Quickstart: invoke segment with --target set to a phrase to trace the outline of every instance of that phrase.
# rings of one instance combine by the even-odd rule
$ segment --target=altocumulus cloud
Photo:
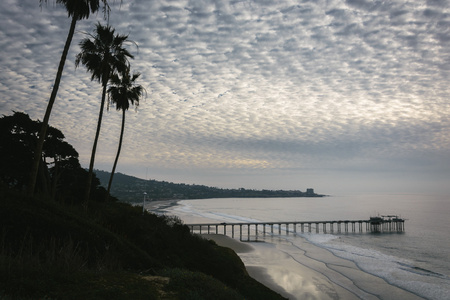
[[[129,48],[135,57],[131,67],[142,74],[141,83],[149,94],[136,111],[129,111],[123,151],[118,170],[143,177],[149,171],[152,178],[234,187],[240,186],[260,188],[305,188],[308,184],[324,190],[339,186],[350,188],[365,178],[360,174],[381,174],[369,178],[377,189],[387,180],[419,174],[409,182],[401,181],[404,190],[427,177],[434,181],[430,188],[440,188],[440,180],[450,175],[449,73],[450,69],[450,5],[447,1],[259,1],[127,1],[111,3],[110,23],[119,33],[128,34],[138,47],[130,43]],[[25,111],[33,118],[42,119],[70,21],[62,7],[51,3],[40,8],[39,1],[6,0],[0,3],[0,71],[1,114],[10,114],[12,110]],[[103,22],[101,13],[89,20],[79,22],[50,123],[61,129],[80,153],[82,163],[87,163],[94,134],[100,99],[101,89],[82,68],[75,70],[73,60],[79,50],[78,43],[98,20]],[[112,107],[105,115],[97,158],[97,168],[109,170],[116,150],[120,126],[120,114]]]

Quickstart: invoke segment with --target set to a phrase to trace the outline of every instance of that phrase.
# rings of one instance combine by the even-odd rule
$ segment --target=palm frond
[[[129,35],[121,35],[115,34],[115,29],[108,25],[103,25],[97,23],[94,33],[89,35],[90,37],[83,39],[80,43],[81,52],[76,57],[75,65],[78,67],[80,63],[86,67],[87,71],[92,74],[91,79],[106,84],[110,78],[112,73],[116,72],[123,73],[129,68],[129,58],[133,59],[134,57],[124,46],[125,41],[126,43]]]
[[[136,84],[135,82],[139,77],[141,73],[133,73],[133,75],[130,75],[130,71],[128,68],[127,71],[123,73],[113,75],[110,80],[110,86],[108,89],[109,101],[115,104],[117,110],[128,110],[131,104],[137,108],[139,104],[139,100],[143,95],[144,88],[140,85]]]
[[[77,20],[88,19],[91,13],[97,13],[102,3],[102,11],[104,15],[104,19],[108,19],[110,11],[111,10],[107,0],[55,0],[56,4],[61,4],[65,7],[69,17],[75,17]],[[40,7],[44,3],[48,4],[49,0],[40,0]]]

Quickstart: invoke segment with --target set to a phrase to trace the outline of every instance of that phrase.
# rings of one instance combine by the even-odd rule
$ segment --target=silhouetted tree
[[[115,104],[117,110],[122,110],[122,122],[118,148],[115,160],[113,166],[108,185],[106,197],[109,197],[110,189],[112,184],[113,178],[120,154],[122,145],[125,125],[125,119],[126,111],[129,109],[130,105],[135,105],[136,108],[139,104],[139,100],[143,95],[144,89],[141,85],[137,85],[135,82],[140,75],[139,73],[134,73],[131,77],[129,68],[128,70],[122,74],[120,78],[118,74],[113,75],[110,80],[110,86],[108,89],[108,93],[110,102]]]
[[[33,163],[31,169],[30,177],[28,187],[28,194],[30,195],[34,193],[37,176],[41,159],[43,145],[46,137],[50,115],[55,101],[68,52],[74,34],[77,21],[89,18],[91,12],[94,13],[98,11],[101,3],[103,3],[103,11],[106,17],[108,15],[110,9],[107,0],[56,0],[56,3],[60,3],[64,5],[68,14],[72,19],[69,31],[61,57],[54,84],[39,133],[39,138],[36,146],[35,147]],[[40,0],[41,5],[44,1],[47,4],[48,0]]]
[[[0,157],[1,161],[0,174],[1,179],[8,187],[23,190],[26,185],[27,176],[31,167],[33,161],[33,157],[37,141],[37,135],[42,125],[41,122],[31,120],[27,114],[20,112],[14,112],[13,116],[5,116],[0,119],[0,138],[2,142],[0,146]],[[56,186],[58,178],[49,174],[48,165],[54,165],[53,168],[57,167],[62,161],[73,158],[78,159],[78,154],[72,146],[66,142],[63,133],[59,130],[50,126],[47,131],[47,137],[45,140],[39,166],[38,179],[39,185],[39,190],[47,194],[52,186]]]
[[[46,194],[54,199],[71,204],[80,204],[83,198],[83,193],[88,174],[80,165],[77,151],[66,141],[63,132],[53,127],[49,126],[46,139],[43,146],[42,157],[40,161],[38,176],[36,183],[36,190]],[[32,164],[33,154],[37,141],[37,135],[41,127],[41,122],[30,119],[27,114],[15,111],[13,115],[0,117],[0,170],[0,187],[17,190],[25,190],[29,171]],[[106,194],[106,189],[100,186],[100,180],[94,175],[92,179],[93,193],[96,201],[104,201]]]
[[[86,209],[89,200],[96,149],[101,126],[102,118],[104,107],[108,82],[112,75],[118,72],[123,74],[129,67],[128,58],[134,58],[123,46],[128,39],[128,35],[116,35],[114,29],[109,26],[104,26],[98,23],[95,30],[95,35],[91,35],[92,40],[88,38],[83,39],[80,43],[81,51],[76,58],[75,64],[78,67],[80,63],[84,65],[88,71],[92,73],[91,80],[96,80],[102,84],[102,95],[96,133],[92,150],[86,189],[84,198]]]
[[[35,149],[37,140],[36,135],[39,129],[38,124],[30,119],[28,115],[20,112],[14,112],[13,116],[4,116],[0,118],[0,157],[1,161],[0,168],[0,176],[1,180],[6,186],[20,190],[26,189],[29,172],[33,161],[33,150]]]
[[[45,161],[46,166],[52,165],[49,170],[51,177],[51,196],[54,200],[57,193],[61,187],[60,182],[60,178],[65,172],[69,172],[73,171],[71,164],[77,162],[79,168],[78,155],[77,151],[68,143],[64,141],[57,141],[50,135],[46,139],[47,148],[47,152],[44,148],[45,153],[45,157],[51,157],[53,161],[49,162]]]

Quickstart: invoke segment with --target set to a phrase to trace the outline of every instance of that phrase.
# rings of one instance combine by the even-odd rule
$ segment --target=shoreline
[[[178,205],[178,201],[181,201],[179,200],[156,200],[152,201],[146,201],[145,206],[145,210],[149,212],[159,213],[163,213],[165,209],[169,209],[170,208]],[[139,203],[136,205],[138,205],[142,206],[143,205]]]
[[[218,234],[202,234],[201,236],[205,238],[214,240],[220,246],[227,247],[235,251],[243,260],[249,275],[261,283],[283,296],[289,299],[319,299],[323,300],[332,299],[360,299],[334,283],[329,282],[327,278],[321,274],[305,266],[292,268],[292,264],[284,262],[278,256],[270,244],[263,242],[254,243],[241,242],[230,237]],[[273,278],[287,277],[284,280],[286,284],[284,286],[280,285],[280,281]],[[255,263],[254,259],[258,260],[261,256],[266,258],[261,261]],[[260,246],[267,248],[264,250],[260,249]],[[289,278],[294,280],[290,282]],[[266,257],[271,255],[271,258]]]
[[[244,264],[249,275],[253,278],[266,286],[272,290],[289,299],[293,299],[294,295],[290,294],[273,280],[264,267],[254,267],[248,266]],[[254,247],[248,243],[244,243],[230,237],[224,235],[218,234],[201,234],[202,237],[208,239],[215,241],[219,246],[226,247],[231,249],[239,255],[243,253],[250,253],[255,251],[255,247]]]
[[[216,234],[202,234],[203,238],[211,239],[221,246],[234,250],[243,261],[249,275],[261,283],[285,297],[292,299],[309,299],[332,300],[341,299],[345,300],[358,299],[404,299],[417,300],[422,298],[408,291],[388,283],[383,279],[360,270],[353,262],[334,256],[326,250],[313,245],[306,241],[302,241],[302,252],[294,256],[283,250],[287,245],[277,240],[266,242],[242,242],[227,236]]]
[[[272,244],[264,242],[253,243],[251,242],[243,242],[221,234],[201,234],[202,237],[213,240],[220,246],[227,247],[236,252],[243,262],[249,275],[253,278],[284,297],[291,299],[318,299],[323,300],[350,299],[358,299],[344,289],[332,283],[329,283],[326,277],[319,273],[304,266],[300,270],[297,265],[290,262],[280,263],[276,250]],[[166,213],[168,209],[172,208],[178,205],[178,201],[153,201],[145,205],[148,211],[159,213]],[[180,217],[184,223],[198,223],[212,221],[208,219],[177,211],[176,215]],[[285,280],[285,285],[279,283],[280,272],[284,276],[296,279],[294,283]]]
[[[294,241],[287,237],[266,236],[257,242],[243,242],[221,234],[202,234],[203,237],[214,240],[218,245],[230,248],[236,252],[243,262],[250,276],[281,295],[290,299],[318,299],[322,300],[353,299],[424,299],[408,291],[390,284],[381,278],[363,271],[353,262],[336,256],[327,250],[319,247],[307,241],[304,237],[296,236]],[[178,201],[155,201],[146,206],[147,210],[159,213],[176,215],[185,223],[193,223],[212,222],[208,218],[194,215],[188,211],[181,209],[172,209],[178,205]]]

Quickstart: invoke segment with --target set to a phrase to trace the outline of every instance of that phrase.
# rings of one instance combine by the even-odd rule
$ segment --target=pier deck
[[[206,233],[224,234],[225,235],[230,234],[234,238],[237,229],[241,240],[243,240],[243,236],[247,235],[247,240],[250,240],[250,236],[261,234],[265,235],[270,233],[272,235],[276,234],[280,235],[283,234],[297,233],[298,229],[302,233],[306,232],[313,233],[338,233],[361,232],[372,232],[376,233],[389,232],[403,232],[405,228],[404,224],[405,220],[394,215],[372,217],[368,220],[346,220],[324,221],[297,221],[265,222],[221,223],[210,223],[186,224],[190,229],[192,233],[196,232],[201,234]]]

